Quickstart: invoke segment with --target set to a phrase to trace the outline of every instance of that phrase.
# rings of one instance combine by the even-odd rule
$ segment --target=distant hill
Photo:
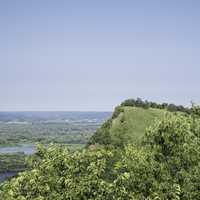
[[[28,111],[24,112],[0,112],[0,122],[34,122],[57,121],[67,121],[65,120],[74,121],[79,121],[86,120],[93,121],[101,123],[102,122],[106,119],[111,116],[111,112],[90,112],[72,111]]]

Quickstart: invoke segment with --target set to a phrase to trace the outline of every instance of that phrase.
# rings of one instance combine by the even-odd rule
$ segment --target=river
[[[11,154],[21,152],[27,155],[30,155],[34,153],[35,151],[35,147],[33,146],[16,146],[14,147],[0,147],[0,154],[5,154],[9,153]]]
[[[8,178],[11,177],[15,176],[17,173],[18,172],[2,172],[4,173],[0,173],[0,184]]]
[[[23,146],[7,147],[0,147],[0,154],[10,154],[19,153],[19,152],[23,153],[27,155],[30,155],[34,153],[35,151],[35,147],[32,145],[21,145]],[[18,173],[16,172],[1,172],[0,175],[0,183],[1,183],[7,179],[8,178],[16,175]]]

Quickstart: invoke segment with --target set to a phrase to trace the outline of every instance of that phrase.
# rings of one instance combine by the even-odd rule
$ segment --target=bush
[[[196,174],[200,173],[200,136],[200,120],[197,118],[195,121],[192,116],[186,117],[179,115],[168,114],[163,120],[159,121],[152,127],[148,130],[144,139],[144,146],[148,147],[152,154],[153,158],[159,165],[160,170],[162,170],[160,180],[164,181],[163,177],[164,178],[168,177],[167,183],[176,184],[180,186],[181,192],[181,199],[185,200],[192,199],[199,199],[200,195],[199,188],[200,185],[197,177],[200,177]]]

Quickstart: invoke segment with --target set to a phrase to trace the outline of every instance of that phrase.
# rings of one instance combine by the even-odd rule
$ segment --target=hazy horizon
[[[75,112],[79,113],[77,112],[83,112],[88,113],[86,112],[93,113],[104,113],[108,112],[109,113],[113,112],[113,110],[102,110],[98,111],[92,110],[9,110],[1,111],[0,109],[0,113],[16,113],[31,112],[29,113],[33,112],[31,113],[38,112],[42,112],[40,113],[45,112],[51,112],[49,113],[54,112],[70,112],[77,113]]]
[[[60,0],[56,1],[28,1],[24,0],[18,1],[8,1],[0,1],[0,56],[0,111],[112,111],[114,107],[126,99],[139,97],[160,103],[165,102],[190,106],[190,100],[200,104],[200,95],[199,91],[200,81],[200,59],[199,55],[200,49],[200,1],[173,0],[165,1],[154,0],[150,1],[145,0],[137,1],[120,1],[116,0],[104,1],[81,0],[69,1]]]

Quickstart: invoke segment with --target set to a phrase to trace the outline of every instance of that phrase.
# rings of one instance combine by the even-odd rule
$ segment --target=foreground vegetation
[[[65,123],[64,122],[60,123],[48,123],[44,122],[24,123],[13,123],[1,122],[0,125],[0,173],[5,172],[10,172],[23,171],[26,167],[25,158],[28,155],[23,154],[24,148],[28,147],[33,150],[36,143],[41,143],[45,145],[52,143],[64,144],[71,150],[76,150],[84,147],[88,140],[95,131],[99,125],[98,123],[81,122]],[[2,147],[17,147],[16,152],[10,153],[6,153],[6,154],[1,151]]]
[[[139,200],[196,200],[200,199],[200,119],[200,109],[194,106],[191,113],[187,115],[180,113],[176,113],[166,112],[163,116],[157,117],[146,131],[143,137],[136,143],[121,136],[121,144],[112,140],[107,144],[90,143],[87,149],[71,152],[64,148],[57,146],[51,146],[47,149],[41,146],[38,147],[37,153],[30,158],[28,163],[31,170],[20,173],[18,177],[14,178],[1,186],[0,193],[0,199],[11,200],[69,200],[85,199],[108,200],[124,200],[128,199]],[[99,136],[102,129],[102,134],[110,140],[110,136],[105,134],[104,130],[112,130],[112,127],[106,128],[110,122],[106,122],[98,132]],[[124,111],[118,107],[111,120],[112,124]],[[128,118],[125,117],[122,121],[124,124]],[[129,113],[134,111],[128,109],[125,112]],[[119,133],[123,134],[123,130]],[[127,129],[124,129],[125,134]]]
[[[105,119],[110,115],[110,113],[94,112],[0,112],[0,178],[0,182],[2,181],[1,177],[4,177],[4,173],[11,172],[22,171],[26,168],[25,159],[27,151],[31,151],[27,154],[33,153],[35,148],[34,147],[36,143],[40,143],[46,146],[51,143],[62,144],[67,146],[71,150],[76,150],[84,147],[88,140],[91,136]]]

